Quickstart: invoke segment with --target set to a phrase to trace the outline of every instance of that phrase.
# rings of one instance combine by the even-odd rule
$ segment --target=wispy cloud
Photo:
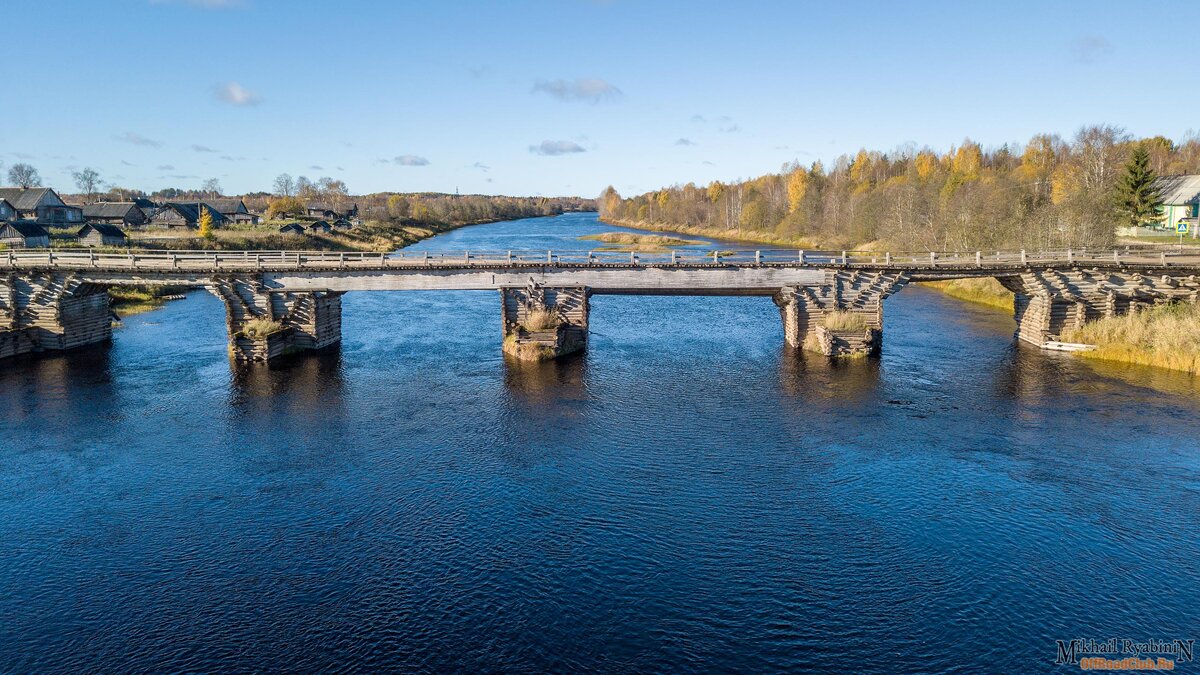
[[[136,165],[125,160],[121,160],[121,164],[125,166],[133,167],[137,166]]]
[[[245,88],[237,82],[230,82],[216,88],[214,94],[218,100],[231,105],[244,107],[257,105],[262,102],[261,97]]]
[[[114,137],[116,140],[139,146],[148,147],[161,147],[162,143],[158,141],[145,137],[135,132],[128,131],[120,135]]]
[[[490,167],[480,162],[475,162],[471,167],[479,170],[485,172],[489,171]]]
[[[238,162],[247,160],[242,156],[221,155],[219,158],[225,161],[233,161]]]
[[[318,165],[310,165],[310,170],[319,171],[323,171],[325,167]]]
[[[191,149],[196,152],[205,153],[214,153],[219,152],[214,149],[207,146],[196,144],[191,145]]]
[[[719,127],[717,130],[722,133],[735,133],[741,130],[740,125],[734,124],[730,124]]]
[[[425,157],[413,155],[401,155],[394,158],[395,163],[402,166],[426,166],[430,164],[430,161]]]
[[[546,94],[563,101],[581,101],[595,103],[614,100],[620,98],[623,94],[620,89],[605,80],[597,78],[584,78],[570,81],[560,79],[556,80],[539,80],[534,84],[532,91]]]
[[[529,151],[535,154],[546,156],[556,156],[560,155],[585,152],[584,148],[578,144],[572,141],[562,140],[557,141],[545,140],[540,143],[541,144],[529,146]]]
[[[687,138],[682,138],[682,137],[675,141],[674,145],[679,146],[694,146],[697,144]]]
[[[172,165],[160,165],[155,168],[159,171],[173,171],[176,167]]]
[[[1073,40],[1071,46],[1072,61],[1077,64],[1090,65],[1107,56],[1114,51],[1112,44],[1102,36],[1086,35]]]

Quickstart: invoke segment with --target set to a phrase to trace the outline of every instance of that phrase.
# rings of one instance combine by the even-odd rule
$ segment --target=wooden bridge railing
[[[858,251],[750,250],[711,250],[683,249],[650,252],[597,250],[500,251],[419,251],[405,250],[389,253],[303,251],[148,251],[101,252],[77,249],[17,249],[0,252],[0,269],[123,269],[160,272],[195,271],[298,269],[346,270],[391,268],[560,265],[636,267],[641,266],[793,266],[797,265],[913,269],[1013,268],[1019,266],[1124,265],[1147,266],[1200,265],[1200,247],[1144,248],[1128,247],[1117,249],[1071,249],[1045,251],[897,252]]]

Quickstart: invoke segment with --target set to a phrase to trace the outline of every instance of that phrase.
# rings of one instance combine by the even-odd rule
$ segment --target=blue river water
[[[1200,386],[1194,378],[1151,369],[1105,368],[1015,345],[1011,316],[910,286],[886,301],[883,357],[839,364],[785,349],[778,312],[768,298],[594,297],[587,353],[554,364],[515,364],[502,358],[498,296],[493,292],[346,294],[341,348],[272,366],[234,369],[227,358],[223,305],[203,292],[126,321],[109,346],[0,363],[0,672],[357,671],[645,671],[1056,672],[1056,639],[1197,639],[1200,628]],[[613,230],[587,213],[463,228],[416,245],[427,250],[587,248],[578,235]]]

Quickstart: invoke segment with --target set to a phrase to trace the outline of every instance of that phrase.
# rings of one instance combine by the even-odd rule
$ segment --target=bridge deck
[[[1015,276],[1028,269],[1085,267],[1157,274],[1192,274],[1200,272],[1200,247],[1144,249],[925,253],[846,252],[769,250],[633,252],[611,251],[487,251],[370,253],[305,251],[250,251],[106,252],[54,249],[11,250],[0,253],[0,271],[73,271],[85,280],[105,284],[203,284],[213,276],[250,273],[260,274],[268,287],[290,290],[482,290],[525,285],[532,280],[547,286],[589,286],[597,293],[672,294],[769,294],[782,287],[820,284],[827,269],[873,272],[904,272],[913,281],[988,276]]]

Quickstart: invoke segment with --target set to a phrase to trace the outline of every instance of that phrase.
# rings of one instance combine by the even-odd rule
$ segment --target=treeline
[[[531,217],[557,215],[567,211],[595,210],[595,200],[576,197],[523,197],[426,193],[402,194],[386,193],[364,196],[359,203],[364,217],[371,220],[433,224],[462,224]]]
[[[1200,172],[1200,138],[1193,134],[1177,142],[1161,136],[1136,140],[1117,126],[1085,126],[1069,142],[1056,135],[1036,135],[1023,147],[983,148],[969,139],[942,155],[928,148],[902,147],[888,153],[864,150],[838,158],[830,169],[817,162],[807,167],[792,163],[779,172],[740,182],[679,185],[624,199],[611,186],[599,197],[601,218],[610,222],[818,248],[885,247],[894,250],[959,250],[1101,246],[1112,244],[1117,226],[1131,224],[1120,206],[1127,165],[1136,153],[1149,162],[1150,176]]]

